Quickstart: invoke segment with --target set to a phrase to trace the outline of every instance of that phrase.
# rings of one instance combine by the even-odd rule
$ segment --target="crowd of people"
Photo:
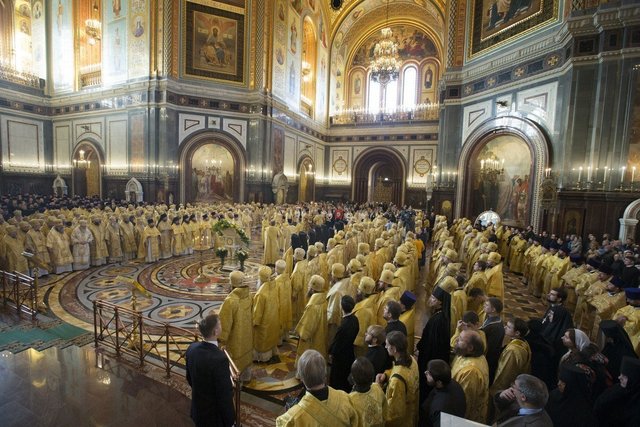
[[[495,224],[481,226],[464,217],[449,223],[445,217],[406,207],[366,204],[244,205],[140,206],[89,199],[45,199],[32,196],[21,202],[2,200],[0,260],[7,270],[31,273],[20,261],[22,249],[33,253],[56,273],[137,258],[149,262],[190,253],[198,245],[217,247],[213,224],[224,220],[246,236],[259,235],[264,249],[255,295],[240,270],[229,275],[231,289],[214,320],[200,326],[206,341],[226,349],[245,380],[251,379],[253,365],[277,361],[283,341],[297,339],[296,373],[305,389],[290,402],[290,408],[277,419],[277,425],[439,426],[441,413],[457,415],[476,422],[509,426],[531,425],[640,426],[640,410],[631,403],[640,397],[640,290],[638,286],[638,247],[630,240],[623,244],[605,235],[600,243],[591,235],[588,248],[583,248],[578,236],[557,236]],[[534,300],[541,298],[549,307],[542,318],[503,317],[505,271],[509,270]],[[415,314],[417,297],[423,297],[428,317],[421,334],[416,337]],[[194,365],[196,350],[187,353],[187,367]],[[194,401],[208,401],[197,395],[208,391],[194,387]],[[31,209],[31,217],[22,216],[24,206]]]

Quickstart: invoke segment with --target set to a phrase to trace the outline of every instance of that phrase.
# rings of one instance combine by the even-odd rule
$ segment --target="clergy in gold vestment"
[[[26,259],[22,254],[25,249],[23,244],[18,237],[18,229],[14,226],[9,226],[5,228],[7,233],[0,245],[0,250],[3,254],[4,259],[6,264],[3,269],[10,272],[18,272],[24,274],[28,274],[28,264]]]
[[[280,327],[278,299],[278,291],[275,286],[275,282],[271,278],[272,271],[270,267],[262,266],[259,270],[259,287],[254,297],[253,310],[253,320],[254,330],[253,334],[254,344],[254,360],[261,362],[269,361],[273,356],[277,354],[277,347],[280,337]]]
[[[86,220],[82,219],[77,223],[79,224],[73,231],[71,237],[71,241],[73,249],[73,268],[75,271],[88,269],[90,266],[90,244],[93,239],[93,235],[88,228]]]
[[[359,325],[359,331],[354,343],[354,348],[356,357],[365,355],[367,351],[368,347],[364,340],[366,331],[370,325],[375,324],[375,307],[377,300],[377,294],[375,294],[375,283],[371,277],[363,276],[358,287],[357,302],[352,313],[357,317]]]
[[[160,233],[160,259],[169,259],[172,255],[172,225],[170,224],[166,213],[162,213],[157,224],[157,228]]]
[[[526,249],[526,245],[527,243],[523,236],[523,232],[519,232],[517,235],[512,238],[509,247],[509,267],[510,271],[517,274],[521,274],[523,271],[524,253]]]
[[[291,280],[292,296],[292,324],[297,324],[303,312],[306,305],[306,295],[308,282],[305,282],[305,274],[308,261],[304,259],[305,253],[304,249],[300,248],[296,248],[294,251],[294,263],[293,272],[290,279]]]
[[[117,217],[112,215],[109,219],[109,222],[106,226],[104,230],[105,236],[105,240],[108,250],[108,263],[114,263],[121,262],[123,258],[123,255],[120,237],[120,226],[117,220]]]
[[[219,314],[222,323],[222,332],[218,338],[221,344],[225,346],[235,364],[241,373],[241,379],[246,380],[250,379],[251,375],[250,367],[253,359],[253,336],[252,313],[252,297],[249,289],[246,283],[244,283],[244,273],[239,271],[235,271],[230,273],[229,277],[231,282],[232,290],[222,304]]]
[[[352,364],[351,371],[351,377],[353,381],[353,391],[349,394],[349,398],[358,415],[358,420],[357,427],[384,427],[388,409],[387,399],[385,393],[378,383],[371,383],[375,373],[372,363],[365,357],[360,357]]]
[[[503,349],[499,359],[494,381],[490,389],[490,395],[492,396],[501,391],[509,388],[517,376],[524,373],[529,374],[531,367],[531,352],[529,344],[522,338],[528,334],[529,330],[526,322],[518,317],[507,321],[505,328],[505,334],[510,340],[506,347]]]
[[[419,373],[417,361],[408,353],[406,336],[401,332],[392,330],[386,338],[386,348],[389,355],[393,358],[394,364],[392,369],[389,373],[379,374],[375,380],[380,384],[386,383],[386,393],[388,408],[386,423],[386,427],[403,427],[416,425],[417,420],[418,408]]]
[[[289,275],[286,273],[287,265],[284,260],[277,260],[275,266],[277,276],[274,281],[278,296],[279,319],[280,331],[280,342],[287,339],[292,326],[292,296],[291,281]]]
[[[318,275],[311,276],[308,286],[308,293],[309,299],[301,318],[296,328],[296,332],[300,338],[298,343],[296,364],[300,356],[308,349],[313,349],[318,351],[324,356],[327,352],[327,308],[326,293],[323,292],[324,286],[324,279]]]
[[[326,385],[326,363],[324,358],[318,351],[308,350],[298,359],[297,376],[303,381],[306,391],[302,399],[284,414],[276,419],[276,427],[310,427],[314,426],[347,427],[357,426],[358,420],[358,415],[351,403],[347,394],[343,391],[334,389]]]
[[[49,232],[47,236],[47,246],[55,274],[59,274],[65,272],[72,271],[73,258],[70,250],[70,246],[68,238],[64,232],[64,227],[61,220],[57,219],[53,221],[53,227]]]
[[[108,254],[108,250],[105,238],[104,227],[102,224],[102,220],[100,216],[94,215],[92,217],[88,227],[93,236],[93,240],[90,242],[91,262],[91,266],[100,266],[105,264]]]
[[[281,235],[281,231],[276,225],[275,221],[271,220],[269,224],[264,231],[264,245],[263,264],[268,265],[274,265],[280,256],[280,250],[279,243]]]
[[[44,265],[50,265],[51,260],[46,245],[46,238],[42,231],[42,220],[30,220],[30,222],[32,229],[28,231],[25,242],[25,249],[29,252],[33,253]],[[49,274],[48,268],[39,267],[39,275],[42,276]],[[0,242],[2,239],[0,236]]]
[[[500,259],[500,254],[491,251],[488,258],[488,268],[485,273],[487,277],[488,285],[488,296],[498,297],[502,301],[504,301],[504,281],[502,268],[503,264]]]
[[[414,305],[417,299],[415,295],[409,291],[405,291],[401,296],[399,300],[402,310],[399,320],[404,324],[407,330],[408,349],[411,355],[414,353],[415,323],[415,309]]]
[[[374,314],[376,318],[376,324],[383,326],[386,326],[387,322],[383,315],[386,304],[390,301],[398,301],[402,293],[399,287],[394,286],[394,273],[388,270],[384,270],[381,275],[377,285],[377,290],[379,293]]]
[[[452,379],[458,382],[463,389],[465,393],[467,404],[466,414],[465,418],[484,424],[486,422],[489,397],[489,371],[486,359],[483,354],[484,350],[482,342],[478,333],[474,331],[464,330],[461,333],[454,349],[456,356],[451,369]]]
[[[137,254],[137,249],[135,237],[135,232],[133,222],[133,216],[129,217],[130,216],[126,215],[122,215],[122,222],[120,226],[120,237],[122,246],[123,254],[123,260],[128,261],[136,258]]]
[[[341,300],[343,296],[348,295],[355,299],[355,293],[351,292],[349,277],[345,278],[345,267],[339,263],[334,263],[331,268],[331,281],[332,285],[327,293],[327,310],[328,332],[328,343],[332,343],[343,316],[343,312],[341,306]]]
[[[620,309],[614,314],[613,319],[619,322],[623,326],[631,341],[636,354],[640,357],[640,288],[626,288],[625,292],[628,305]]]
[[[613,315],[620,309],[626,305],[626,300],[624,290],[624,283],[620,277],[613,277],[606,285],[606,292],[595,297],[591,300],[590,305],[595,312],[595,318],[592,330],[587,332],[592,341],[596,341],[598,336],[599,327],[601,320],[611,320]]]
[[[138,258],[143,259],[148,263],[155,262],[157,261],[160,255],[160,244],[159,246],[160,233],[155,226],[155,222],[152,218],[148,220],[148,225],[143,232],[138,250]]]

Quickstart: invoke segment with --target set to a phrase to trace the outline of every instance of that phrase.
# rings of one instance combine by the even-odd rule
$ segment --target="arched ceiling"
[[[369,36],[389,24],[409,24],[420,29],[432,39],[441,59],[444,49],[445,23],[445,0],[388,0],[388,22],[387,18],[387,0],[345,0],[343,7],[338,11],[331,11],[331,53],[332,63],[341,68],[348,63],[355,49]]]

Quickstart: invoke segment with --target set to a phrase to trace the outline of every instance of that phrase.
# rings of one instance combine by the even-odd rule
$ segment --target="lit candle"
[[[622,166],[624,167],[621,167],[621,171],[620,184],[623,184],[624,182],[624,178],[625,174],[626,166]]]
[[[591,182],[591,169],[592,169],[590,165],[587,169],[587,181],[590,182]]]
[[[581,182],[581,175],[583,168],[581,167],[579,167],[578,180],[578,182]]]
[[[481,170],[485,169],[484,168],[484,165],[485,161],[483,160],[481,160]]]
[[[607,177],[607,173],[608,167],[607,166],[604,167],[604,171],[603,184],[607,183],[606,182]]]
[[[634,165],[632,168],[631,184],[632,183],[634,182],[634,180],[636,168]]]

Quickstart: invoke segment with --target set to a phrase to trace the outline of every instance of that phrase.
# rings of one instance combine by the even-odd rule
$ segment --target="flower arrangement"
[[[250,241],[244,230],[236,225],[223,218],[214,223],[211,230],[219,235],[222,235],[223,230],[231,228],[237,233],[241,241],[247,246],[249,245]]]
[[[242,262],[246,261],[248,259],[249,255],[247,251],[243,249],[241,249],[236,252],[239,261]]]
[[[228,249],[225,247],[217,247],[215,250],[216,257],[217,256],[221,258],[225,258],[228,254]]]
[[[247,251],[243,249],[239,249],[236,253],[238,259],[240,263],[240,270],[244,272],[244,265],[246,260],[248,259],[249,255]]]

